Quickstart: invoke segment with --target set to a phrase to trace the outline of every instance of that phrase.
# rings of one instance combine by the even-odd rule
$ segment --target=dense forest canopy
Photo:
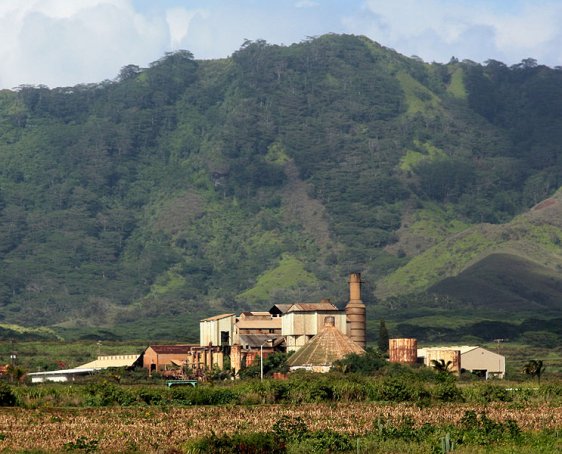
[[[114,81],[52,89],[40,86],[24,86],[0,93],[0,317],[4,323],[72,329],[100,328],[132,337],[139,333],[181,332],[186,338],[196,338],[195,324],[202,315],[251,307],[265,309],[273,303],[330,297],[337,302],[346,300],[346,274],[360,270],[366,281],[363,299],[374,308],[432,306],[425,301],[448,301],[433,309],[472,303],[470,295],[442,294],[435,299],[426,292],[450,275],[446,273],[426,282],[418,282],[416,273],[387,293],[383,279],[391,279],[412,261],[454,235],[483,223],[504,225],[556,191],[562,183],[562,70],[545,67],[530,58],[513,67],[491,60],[482,65],[467,61],[429,64],[403,56],[361,36],[326,35],[289,46],[271,45],[263,41],[248,41],[228,59],[197,62],[189,51],[170,52],[147,68],[126,65]],[[549,247],[560,250],[561,228],[542,219],[548,225]],[[538,293],[522,299],[540,304],[548,297]],[[551,271],[562,266],[561,260],[544,265]],[[561,304],[548,309],[560,313]]]

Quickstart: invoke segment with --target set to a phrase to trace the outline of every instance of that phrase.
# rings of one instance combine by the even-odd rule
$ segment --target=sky
[[[461,60],[467,59],[480,63],[493,59],[511,65],[529,57],[551,67],[562,66],[562,1],[555,0],[0,0],[0,88],[10,89],[25,84],[46,85],[52,88],[115,79],[122,67],[131,64],[146,67],[168,52],[180,49],[190,50],[197,59],[213,59],[227,57],[240,48],[245,40],[263,39],[270,43],[288,45],[327,33],[341,33],[364,35],[407,56],[417,56],[428,62],[448,62],[453,56]]]

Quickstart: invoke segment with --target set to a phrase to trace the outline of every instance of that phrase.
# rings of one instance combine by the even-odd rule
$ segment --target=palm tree
[[[537,377],[539,386],[540,384],[540,379],[545,370],[546,366],[544,365],[542,360],[530,360],[525,366],[523,370],[524,373],[533,377]]]
[[[452,367],[453,363],[453,362],[449,360],[446,363],[444,359],[440,359],[438,360],[431,360],[431,366],[438,372],[445,373],[449,373],[451,372],[450,368]]]

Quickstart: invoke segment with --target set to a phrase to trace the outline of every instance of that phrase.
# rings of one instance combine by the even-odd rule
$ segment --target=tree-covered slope
[[[346,274],[360,270],[367,281],[364,298],[371,305],[377,295],[401,295],[404,289],[424,291],[447,277],[422,268],[405,282],[400,277],[451,235],[479,236],[465,241],[478,247],[449,257],[460,274],[485,250],[496,250],[495,224],[506,223],[555,191],[560,184],[560,124],[562,72],[527,61],[510,68],[493,61],[483,66],[467,61],[431,65],[398,54],[363,37],[328,35],[289,46],[273,46],[261,41],[247,42],[227,60],[197,61],[186,50],[166,55],[148,68],[124,67],[115,81],[65,88],[27,87],[0,93],[0,318],[8,323],[65,328],[102,327],[131,337],[176,332],[187,338],[196,338],[195,323],[199,317],[217,312],[327,296],[342,301],[346,298]],[[529,236],[528,244],[540,243],[540,236]]]

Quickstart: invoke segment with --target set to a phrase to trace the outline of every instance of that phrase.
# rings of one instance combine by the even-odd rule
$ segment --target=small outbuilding
[[[485,378],[498,378],[503,379],[505,376],[505,357],[501,355],[486,349],[479,346],[447,346],[445,347],[431,347],[418,349],[418,358],[423,358],[423,361],[426,366],[431,366],[431,360],[437,360],[450,361],[454,364],[452,352],[458,352],[460,355],[460,371],[467,371]]]

